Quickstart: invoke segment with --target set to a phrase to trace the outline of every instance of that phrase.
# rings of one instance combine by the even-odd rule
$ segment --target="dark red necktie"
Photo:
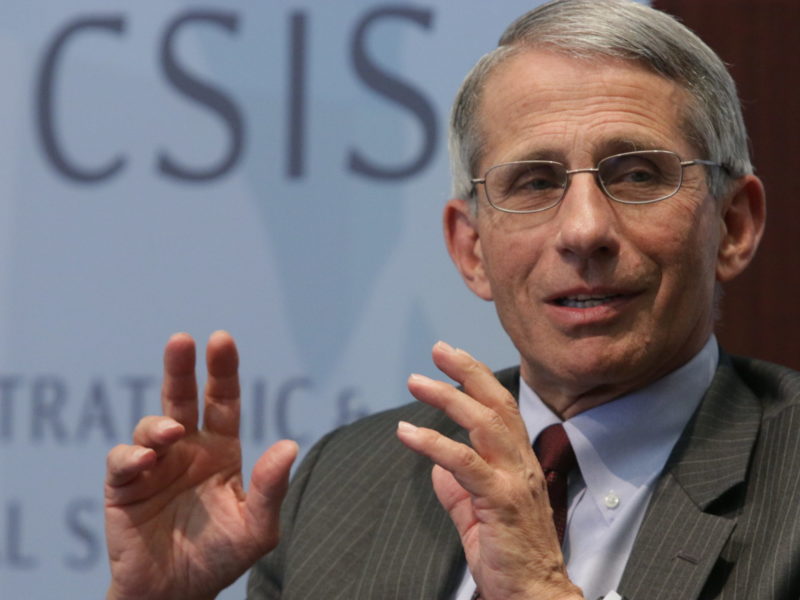
[[[562,424],[555,424],[548,427],[541,432],[534,445],[534,450],[543,470],[547,484],[549,500],[553,513],[553,518],[559,542],[563,543],[566,526],[567,514],[567,498],[568,478],[569,472],[577,466],[577,461],[569,439]],[[476,589],[471,600],[477,600],[481,598],[480,591]]]
[[[553,519],[560,543],[563,543],[566,526],[567,514],[567,493],[568,475],[577,465],[575,454],[562,424],[554,424],[542,431],[534,445],[534,449],[543,470],[547,483],[549,499],[553,512]]]

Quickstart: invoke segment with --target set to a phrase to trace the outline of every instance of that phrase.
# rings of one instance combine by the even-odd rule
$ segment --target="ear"
[[[480,239],[475,217],[467,201],[460,199],[452,199],[446,204],[443,215],[444,235],[449,253],[467,286],[479,297],[488,301],[492,300],[491,286],[486,276],[485,268]]]
[[[737,180],[735,187],[724,200],[721,208],[722,232],[717,261],[716,277],[721,282],[729,281],[739,275],[750,263],[757,249],[763,233],[766,216],[765,192],[762,182],[755,175],[748,175]]]

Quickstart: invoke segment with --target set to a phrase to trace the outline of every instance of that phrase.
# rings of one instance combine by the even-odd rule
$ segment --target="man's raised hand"
[[[199,426],[198,390],[194,371],[196,346],[188,334],[174,334],[165,347],[162,398],[163,415],[142,418],[134,432],[132,445],[118,445],[108,453],[105,492],[106,533],[112,578],[107,600],[212,599],[278,543],[278,513],[288,485],[290,467],[298,452],[296,443],[284,440],[275,444],[260,457],[253,470],[248,490],[244,489],[241,471],[241,450],[238,431],[240,409],[237,350],[231,335],[218,331],[209,338],[206,355],[208,375],[204,396],[203,421]]]
[[[398,438],[411,449],[430,458],[435,464],[432,475],[436,495],[456,526],[463,544],[467,562],[484,600],[526,600],[532,598],[562,600],[582,598],[580,590],[569,581],[553,522],[544,475],[534,454],[515,399],[497,380],[488,368],[465,352],[440,342],[433,349],[433,359],[439,369],[462,386],[461,391],[451,384],[413,375],[409,380],[409,389],[417,399],[442,411],[468,431],[472,447],[461,444],[432,430],[403,423],[398,426]]]

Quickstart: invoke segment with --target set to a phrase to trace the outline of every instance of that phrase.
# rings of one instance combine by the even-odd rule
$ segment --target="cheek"
[[[544,266],[541,259],[542,249],[535,236],[516,234],[508,232],[493,237],[489,245],[484,239],[484,266],[485,272],[497,313],[506,329],[520,327],[515,322],[519,320],[527,321],[535,317],[535,306],[538,295],[535,287]]]
[[[484,252],[484,264],[487,270],[487,275],[497,287],[519,289],[531,276],[532,271],[540,269],[542,265],[542,257],[544,250],[541,238],[536,229],[524,230],[503,229],[494,231],[487,246],[485,239],[483,244]]]
[[[672,224],[660,238],[661,245],[659,252],[662,271],[663,283],[674,305],[680,305],[680,309],[692,313],[706,310],[711,304],[716,278],[716,267],[719,226],[711,211],[688,211],[680,216],[683,220],[672,220]]]
[[[496,211],[483,216],[479,225],[479,232],[482,264],[495,294],[504,292],[508,287],[516,287],[518,281],[524,278],[536,262],[541,251],[541,235],[538,227],[525,226],[527,221],[524,215],[510,215]]]

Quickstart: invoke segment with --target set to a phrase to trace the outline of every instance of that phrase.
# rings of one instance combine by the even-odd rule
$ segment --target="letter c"
[[[278,432],[280,437],[293,439],[302,446],[309,441],[309,435],[303,433],[291,431],[291,427],[289,421],[289,412],[290,402],[293,394],[301,390],[308,390],[314,387],[311,379],[307,377],[296,377],[285,382],[280,388],[277,395],[276,406],[276,423]]]
[[[54,93],[54,81],[60,56],[68,40],[81,31],[89,29],[100,29],[113,32],[118,35],[122,33],[125,25],[122,17],[87,17],[74,20],[57,33],[53,41],[47,49],[39,74],[36,91],[37,125],[44,153],[59,173],[71,180],[84,183],[99,182],[112,176],[122,168],[125,162],[123,157],[114,158],[105,166],[91,170],[79,167],[67,160],[59,144],[55,134],[53,109]]]

